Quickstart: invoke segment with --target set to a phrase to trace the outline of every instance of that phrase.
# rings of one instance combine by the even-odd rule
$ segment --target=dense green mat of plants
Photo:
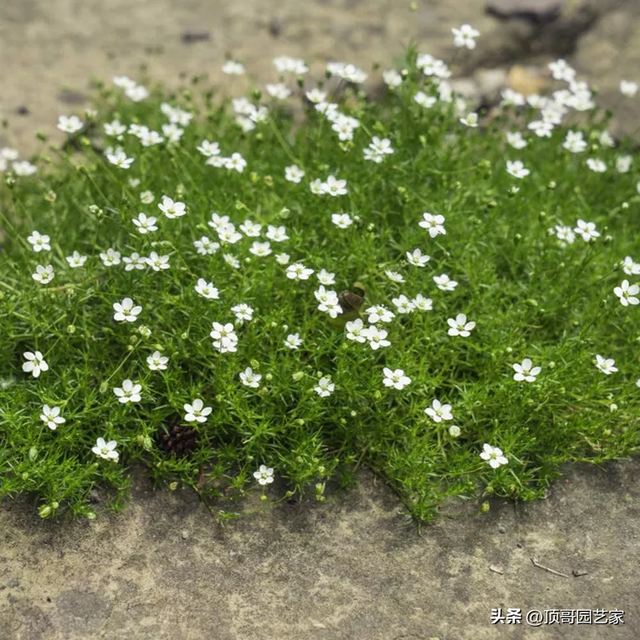
[[[172,95],[120,77],[96,90],[95,110],[59,120],[69,139],[60,149],[44,143],[40,155],[23,162],[11,149],[2,149],[2,249],[0,256],[0,497],[35,493],[42,517],[64,510],[94,518],[93,487],[108,487],[111,508],[124,505],[133,463],[144,463],[153,478],[173,486],[192,486],[224,519],[237,507],[224,501],[256,490],[272,502],[307,491],[321,499],[333,486],[349,486],[359,465],[371,468],[391,486],[417,520],[431,520],[447,497],[507,496],[526,501],[542,496],[564,461],[603,462],[639,451],[640,368],[639,355],[640,206],[637,159],[627,143],[607,134],[608,117],[594,106],[592,92],[566,67],[556,62],[557,92],[543,99],[506,92],[502,107],[475,115],[450,91],[445,63],[410,52],[403,72],[387,72],[385,98],[373,103],[360,88],[364,71],[334,64],[319,87],[307,79],[302,61],[279,59],[283,81],[234,102],[215,100],[201,77],[188,89]]]

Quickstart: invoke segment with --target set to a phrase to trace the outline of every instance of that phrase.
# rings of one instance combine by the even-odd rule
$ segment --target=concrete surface
[[[443,520],[420,531],[406,519],[393,495],[365,472],[357,489],[322,503],[285,504],[220,526],[188,491],[153,491],[141,473],[136,475],[133,500],[122,514],[105,516],[91,522],[42,522],[26,499],[0,505],[0,640],[148,639],[279,640],[481,640],[498,637],[519,640],[556,638],[635,640],[640,637],[640,516],[640,462],[611,463],[606,472],[590,466],[571,467],[566,480],[555,485],[548,499],[527,506],[497,501],[486,515]],[[624,626],[492,626],[489,621],[492,607],[532,609],[624,609]],[[533,565],[530,558],[567,576],[555,575]]]

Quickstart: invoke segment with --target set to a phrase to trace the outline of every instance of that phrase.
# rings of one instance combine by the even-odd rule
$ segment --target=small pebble
[[[501,534],[502,534],[506,533],[506,529],[503,525],[499,525],[498,530]]]
[[[184,540],[188,539],[190,534],[189,533],[189,532],[185,530],[181,532],[181,536]]]

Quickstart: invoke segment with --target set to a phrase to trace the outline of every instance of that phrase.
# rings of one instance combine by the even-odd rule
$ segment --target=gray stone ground
[[[305,503],[269,509],[221,527],[189,492],[153,492],[142,474],[137,472],[132,500],[123,514],[104,516],[93,522],[42,522],[28,499],[0,504],[0,640],[123,638],[245,640],[452,640],[576,638],[640,639],[640,461],[613,463],[605,471],[585,466],[568,468],[567,483],[557,483],[547,500],[528,505],[495,502],[489,515],[443,520],[418,532],[387,489],[365,472],[357,489],[321,504]],[[637,108],[621,102],[616,90],[620,77],[640,80],[640,3],[636,0],[495,0],[422,0],[416,13],[409,12],[406,0],[237,0],[233,2],[182,0],[0,0],[0,114],[10,121],[0,140],[32,152],[36,128],[55,133],[56,115],[85,107],[88,77],[107,79],[122,72],[136,76],[144,63],[152,77],[177,87],[181,73],[209,72],[212,85],[221,85],[220,63],[227,53],[239,58],[261,79],[272,78],[270,58],[281,53],[304,56],[313,65],[340,58],[369,67],[372,59],[388,64],[413,38],[423,51],[451,57],[449,28],[468,20],[484,33],[477,51],[454,66],[480,93],[487,69],[498,69],[504,77],[544,82],[543,64],[564,54],[603,91],[604,104],[621,107],[617,129],[634,133],[640,121]],[[625,609],[625,626],[492,627],[488,620],[493,607]],[[500,21],[484,13],[487,4],[530,7],[528,15]],[[185,45],[184,32],[208,31],[210,40]],[[556,17],[548,22],[534,12],[544,5],[560,8]],[[567,576],[557,576],[533,565],[530,558]],[[238,93],[248,86],[244,80],[229,89]]]

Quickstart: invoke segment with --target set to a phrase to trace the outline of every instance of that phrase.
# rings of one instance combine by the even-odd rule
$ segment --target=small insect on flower
[[[630,285],[629,280],[623,280],[620,286],[614,288],[614,294],[619,298],[620,302],[623,306],[636,305],[640,304],[640,299],[637,297],[640,292],[640,286],[637,284]]]
[[[36,272],[32,274],[32,278],[37,282],[41,284],[47,284],[52,281],[55,276],[52,265],[47,265],[46,267],[41,265],[36,265]]]
[[[253,475],[258,481],[259,485],[266,485],[272,483],[274,480],[274,468],[267,468],[266,465],[262,464],[257,471],[254,472]]]
[[[167,218],[172,219],[186,215],[186,205],[182,202],[175,201],[167,195],[162,195],[162,201],[158,204],[158,208],[164,213]]]
[[[96,445],[92,448],[92,452],[103,459],[110,460],[117,462],[119,458],[119,454],[116,450],[117,445],[117,441],[113,440],[106,442],[104,438],[97,438]]]
[[[202,399],[197,398],[193,400],[192,404],[184,404],[185,415],[184,419],[188,422],[194,422],[203,423],[207,421],[207,417],[212,413],[212,407],[205,407]]]
[[[240,372],[239,375],[243,385],[252,388],[258,388],[261,380],[262,379],[262,375],[258,373],[254,373],[251,367],[247,367],[244,372]]]
[[[87,260],[87,256],[80,255],[78,251],[74,251],[71,256],[66,256],[66,260],[71,268],[78,268],[83,266]]]
[[[118,322],[135,322],[138,316],[142,310],[142,306],[134,306],[134,303],[132,299],[127,297],[119,303],[113,303],[113,309],[115,310],[114,319]]]
[[[169,358],[161,355],[160,351],[155,350],[153,354],[147,357],[147,361],[149,369],[153,371],[160,370],[166,370]]]
[[[520,179],[524,178],[530,174],[530,170],[524,167],[523,162],[519,161],[507,161],[507,172],[513,176]]]
[[[447,233],[444,226],[445,216],[438,214],[434,215],[425,211],[423,214],[423,220],[419,222],[419,226],[428,230],[430,237],[434,238],[441,234],[443,235]]]
[[[214,286],[212,282],[208,282],[203,278],[199,278],[197,283],[194,288],[197,293],[202,296],[208,299],[219,299],[219,293],[218,289]]]
[[[32,245],[34,252],[47,251],[51,251],[50,241],[50,237],[47,235],[41,234],[37,231],[33,231],[33,233],[27,238],[28,242]]]
[[[605,374],[609,375],[619,370],[615,366],[615,359],[606,359],[600,355],[596,355],[596,367]]]
[[[483,451],[479,454],[482,459],[488,462],[493,469],[496,469],[502,465],[508,464],[508,459],[504,456],[502,451],[500,448],[491,446],[487,442],[483,446]]]
[[[404,370],[400,369],[392,370],[386,367],[383,370],[385,376],[383,382],[385,386],[394,388],[400,391],[411,383],[411,378],[405,375]]]
[[[31,373],[34,378],[39,378],[41,371],[46,371],[50,368],[44,359],[43,354],[39,351],[34,352],[24,352],[23,355],[26,361],[22,366],[22,370],[27,373]]]
[[[454,336],[469,337],[471,330],[476,326],[476,322],[467,322],[467,316],[464,314],[458,314],[455,319],[449,318],[447,322],[450,328],[448,330],[448,335]]]
[[[65,418],[60,415],[61,411],[60,407],[56,406],[50,407],[46,403],[42,408],[42,412],[39,418],[52,430],[56,430],[57,426],[66,422]]]
[[[132,380],[127,379],[122,382],[122,387],[113,389],[114,394],[118,397],[119,402],[124,404],[138,402],[142,399],[140,394],[142,387],[140,384],[134,384]]]
[[[335,388],[335,384],[331,382],[331,379],[327,377],[322,377],[318,382],[317,386],[313,390],[321,397],[328,397],[334,392]]]
[[[516,373],[514,374],[513,379],[517,381],[535,382],[537,376],[541,371],[541,367],[533,367],[531,359],[525,358],[521,364],[513,364],[512,367]]]
[[[438,399],[434,399],[431,406],[426,408],[424,411],[434,422],[438,423],[444,421],[453,420],[453,417],[450,404],[442,404]]]

